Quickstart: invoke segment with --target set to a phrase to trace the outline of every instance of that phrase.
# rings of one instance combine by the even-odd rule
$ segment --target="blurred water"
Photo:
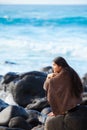
[[[87,6],[83,5],[84,6],[58,6],[46,5],[42,6],[38,5],[0,5],[0,74],[4,74],[10,71],[19,72],[25,72],[33,70],[38,70],[43,67],[46,66],[51,65],[53,58],[57,56],[63,56],[74,69],[78,72],[80,76],[84,76],[82,75],[87,72],[87,54],[86,56],[87,50]]]

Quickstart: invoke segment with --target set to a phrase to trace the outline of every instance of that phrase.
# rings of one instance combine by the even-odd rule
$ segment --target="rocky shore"
[[[0,130],[44,130],[44,125],[47,114],[51,111],[51,109],[46,99],[46,93],[44,89],[43,90],[43,85],[48,73],[52,72],[52,70],[51,66],[48,66],[43,68],[39,71],[32,71],[24,73],[20,73],[20,74],[13,72],[9,72],[3,76],[4,75],[0,75]],[[77,110],[81,113],[82,110],[83,115],[87,115],[87,105],[86,107],[87,101],[86,103],[87,95],[87,74],[84,74],[82,81],[84,89],[83,98],[83,104],[85,105],[82,105],[80,110],[81,111]],[[81,114],[82,120],[83,118],[83,116]],[[84,112],[83,110],[84,108]],[[86,122],[85,124],[87,124]],[[85,107],[82,107],[83,106]],[[75,116],[76,118],[76,115]],[[80,120],[79,121],[80,123]]]

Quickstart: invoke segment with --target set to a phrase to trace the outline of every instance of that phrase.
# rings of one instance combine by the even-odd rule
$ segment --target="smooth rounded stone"
[[[30,120],[29,123],[30,125],[31,123],[32,129],[34,127],[42,124],[39,120],[34,118],[35,119]]]
[[[8,104],[1,99],[0,100],[0,112],[4,109],[9,106]]]
[[[19,75],[17,73],[13,72],[9,72],[4,75],[4,79],[2,83],[4,84],[8,84],[9,83],[15,79],[19,77]]]
[[[32,121],[36,121],[37,122],[38,120],[38,124],[42,123],[43,124],[46,118],[47,117],[43,114],[42,114],[39,112],[35,110],[26,110],[28,114],[28,117],[27,122],[30,123]]]
[[[38,71],[32,71],[24,73],[23,73],[19,75],[20,79],[24,78],[26,76],[30,75],[30,76],[43,77],[43,79],[45,79],[47,75],[48,74]]]
[[[0,130],[23,130],[25,129],[15,128],[11,128],[3,126],[0,126]]]
[[[42,120],[39,121],[40,116],[42,116],[41,113],[35,110],[26,110],[28,114],[28,118],[27,121],[30,125],[31,123],[32,128],[40,124],[42,124],[40,121]]]
[[[66,127],[67,130],[87,130],[87,106],[86,105],[82,105],[78,107],[74,110],[70,110],[72,111],[68,112],[64,118],[64,123]]]
[[[28,115],[24,108],[16,106],[9,106],[5,108],[5,109],[0,112],[0,125],[5,126],[7,126],[11,118],[18,116],[20,116],[24,118],[25,119],[29,118],[28,117]]]
[[[35,110],[40,111],[46,107],[50,106],[49,105],[47,100],[45,96],[44,98],[35,99],[34,102],[33,102],[25,107],[28,109],[32,109]]]
[[[30,124],[28,124],[24,118],[20,117],[13,117],[15,118],[11,118],[10,122],[9,120],[9,126],[8,124],[9,128],[21,128],[25,130],[31,130],[31,128],[32,128]]]
[[[52,111],[51,107],[48,107],[44,108],[41,112],[41,114],[47,115],[48,114]]]
[[[48,66],[41,68],[40,71],[45,72],[47,74],[54,72],[53,71],[52,66]]]
[[[43,125],[39,125],[37,126],[30,130],[44,130],[44,126]]]
[[[21,106],[25,107],[29,104],[33,102],[36,98],[41,98],[45,97],[45,90],[43,89],[43,85],[46,78],[47,77],[39,76],[38,77],[38,72],[36,76],[32,75],[34,74],[30,75],[27,75],[25,76],[20,80],[15,83],[13,83],[13,86],[11,83],[11,92],[16,103],[20,105]]]

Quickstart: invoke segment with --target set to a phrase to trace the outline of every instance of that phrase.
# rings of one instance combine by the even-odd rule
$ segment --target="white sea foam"
[[[0,71],[1,75],[3,70],[3,73],[5,73],[9,71],[14,71],[18,72],[27,71],[39,68],[44,65],[49,65],[54,57],[60,55],[64,56],[66,58],[70,61],[72,60],[72,63],[75,64],[74,61],[76,61],[81,64],[83,63],[86,67],[87,59],[87,54],[86,56],[87,48],[86,41],[82,39],[76,38],[74,39],[76,43],[76,44],[74,43],[72,38],[65,38],[57,40],[49,41],[46,42],[46,40],[41,42],[37,42],[34,40],[25,39],[21,38],[22,39],[17,38],[19,39],[14,40],[16,39],[5,40],[1,40],[0,48],[2,48],[1,55],[2,58],[0,62]],[[5,64],[5,61],[9,61],[9,64]],[[12,62],[17,63],[12,65],[11,65],[10,62]],[[80,70],[84,67],[82,66],[80,66],[81,67]],[[38,64],[38,68],[36,64],[36,62]],[[85,69],[85,71],[84,74],[86,71]],[[78,67],[79,69],[79,65]]]

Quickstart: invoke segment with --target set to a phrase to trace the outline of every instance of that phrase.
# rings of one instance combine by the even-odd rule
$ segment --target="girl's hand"
[[[49,79],[55,76],[57,74],[55,73],[50,73],[52,74],[48,74],[47,78]]]
[[[48,74],[47,78],[49,79],[53,77],[53,73],[49,74]]]

